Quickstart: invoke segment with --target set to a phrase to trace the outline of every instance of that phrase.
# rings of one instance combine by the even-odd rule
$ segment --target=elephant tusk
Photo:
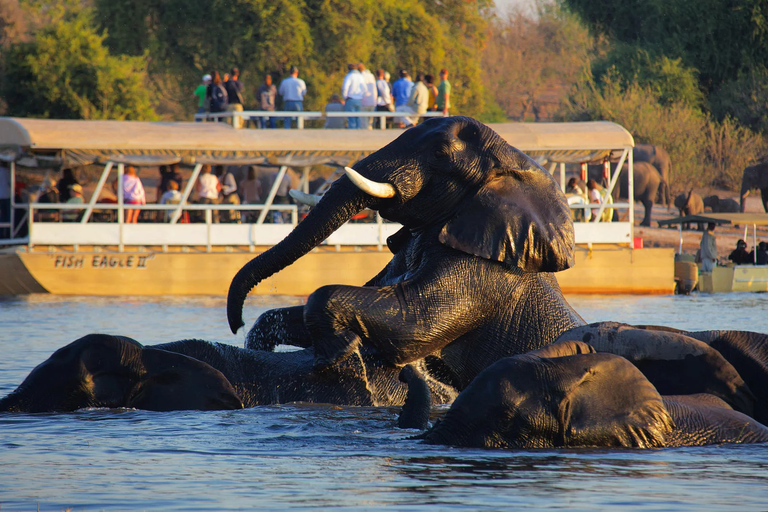
[[[345,172],[352,182],[360,189],[373,197],[382,198],[393,198],[396,194],[396,190],[390,183],[381,183],[370,180],[366,178],[350,167],[345,167]]]
[[[295,200],[299,203],[312,207],[316,206],[320,202],[321,196],[310,194],[305,193],[295,189],[289,190],[289,195]]]

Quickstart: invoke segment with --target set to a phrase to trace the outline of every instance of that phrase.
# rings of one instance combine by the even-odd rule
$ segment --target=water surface
[[[648,450],[540,450],[508,452],[427,446],[406,438],[413,432],[394,428],[398,408],[337,407],[297,404],[223,412],[80,411],[68,414],[0,415],[0,510],[183,510],[296,509],[481,510],[550,509],[587,510],[677,510],[706,511],[768,510],[768,446],[760,445]],[[224,299],[191,297],[131,298],[61,297],[36,295],[0,301],[0,396],[14,389],[32,368],[64,344],[92,332],[128,335],[146,344],[193,337],[242,345],[243,339],[228,333]],[[665,325],[686,329],[745,329],[768,332],[768,294],[701,295],[688,297],[668,296],[568,297],[587,322],[606,320]],[[268,307],[301,303],[300,298],[250,298],[244,315],[249,323]]]

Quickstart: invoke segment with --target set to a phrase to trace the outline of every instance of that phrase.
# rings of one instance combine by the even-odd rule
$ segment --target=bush
[[[767,149],[765,138],[740,125],[730,117],[726,117],[721,123],[708,118],[705,132],[706,138],[705,159],[708,170],[707,175],[711,178],[708,183],[718,188],[723,188],[736,191],[740,190],[742,176],[744,168],[758,162],[757,155],[764,155]]]

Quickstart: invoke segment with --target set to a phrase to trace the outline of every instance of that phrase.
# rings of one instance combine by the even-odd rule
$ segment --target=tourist
[[[113,183],[113,189],[116,193],[122,193],[124,205],[142,205],[146,204],[145,192],[141,181],[137,174],[136,168],[131,165],[126,165],[124,171],[122,179],[122,186],[118,188],[116,179]],[[124,223],[137,223],[139,215],[139,209],[126,209]]]
[[[755,265],[768,265],[768,242],[761,241],[758,245],[756,252],[755,259]]]
[[[220,183],[221,199],[220,204],[239,205],[240,201],[237,191],[237,184],[234,175],[232,171],[238,168],[233,166],[228,166],[225,171],[223,166],[217,166],[217,175]],[[240,223],[240,218],[239,210],[231,208],[221,212],[222,222]]]
[[[207,97],[210,113],[221,113],[226,111],[228,99],[226,90],[223,85],[218,71],[214,71],[212,74],[212,79],[207,89]]]
[[[68,192],[66,201],[61,201],[69,204],[78,204],[82,205],[84,202],[82,185],[74,183],[67,186]],[[77,222],[80,218],[83,211],[82,209],[66,209],[62,211],[62,220],[65,222]],[[59,186],[62,187],[60,180]]]
[[[349,63],[348,66],[348,72],[344,79],[342,87],[342,96],[344,99],[344,111],[349,112],[360,112],[362,108],[362,101],[365,91],[365,86],[362,75],[358,69],[357,65]],[[361,118],[353,116],[347,118],[347,128],[352,129],[358,129]]]
[[[203,114],[207,112],[208,108],[207,91],[208,87],[211,82],[212,78],[210,74],[207,74],[202,77],[202,83],[194,90],[193,97],[197,98],[197,114]],[[199,122],[201,119],[195,117],[195,121]]]
[[[278,92],[283,101],[283,111],[303,111],[303,102],[306,92],[306,85],[304,81],[298,77],[299,71],[296,66],[290,66],[290,76],[282,80]],[[286,117],[284,120],[284,128],[291,129],[292,118]]]
[[[156,194],[156,198],[161,198],[164,193],[168,191],[171,182],[175,182],[177,185],[176,189],[181,191],[183,178],[178,169],[177,163],[170,166],[159,166],[160,181],[157,188]]]
[[[729,254],[728,259],[736,265],[747,264],[752,264],[754,261],[754,255],[747,251],[747,243],[741,239],[737,241],[736,248]]]
[[[424,77],[425,84],[429,92],[428,111],[436,111],[436,100],[438,92],[437,88],[434,84],[434,77],[430,74],[426,74]]]
[[[326,113],[331,112],[340,112],[344,111],[344,105],[338,93],[333,93],[328,104],[327,103],[324,109]],[[324,128],[329,129],[345,129],[345,118],[341,117],[326,117]]]
[[[425,84],[423,75],[418,74],[411,93],[407,106],[408,111],[418,115],[416,116],[404,118],[404,122],[407,127],[413,126],[418,123],[420,118],[418,116],[427,112],[429,99],[429,92]]]
[[[197,180],[196,187],[198,198],[197,202],[200,204],[218,204],[219,193],[221,189],[220,183],[217,177],[211,173],[211,168],[209,164],[203,165],[199,176]],[[213,222],[218,222],[218,210],[213,210]]]
[[[366,69],[364,65],[361,63],[357,65],[362,77],[364,89],[364,94],[361,103],[361,108],[363,112],[372,112],[375,110],[377,103],[377,88],[376,79],[373,75],[370,70]],[[371,129],[373,117],[362,118],[358,118],[358,129]]]
[[[409,98],[410,98],[412,89],[414,85],[407,70],[400,70],[399,74],[400,78],[392,84],[392,92],[395,102],[395,107],[403,106],[407,105]]]
[[[268,74],[265,77],[264,82],[257,91],[256,96],[259,103],[259,110],[270,112],[275,112],[276,102],[277,88],[272,82],[272,76]],[[260,129],[272,128],[272,129],[276,128],[276,118],[263,116],[257,118]]]
[[[701,263],[701,269],[702,273],[711,273],[716,265],[717,259],[717,251],[716,240],[714,235],[715,223],[709,223],[706,230],[702,236],[699,252],[699,259]]]
[[[448,116],[450,107],[451,84],[448,80],[448,72],[446,68],[441,69],[439,74],[441,81],[438,87],[438,91],[436,103],[437,103],[437,111],[441,111],[444,116]]]
[[[79,183],[74,174],[73,170],[70,168],[65,168],[62,172],[62,177],[59,181],[58,185],[59,191],[59,202],[64,203],[68,202],[68,201],[71,196],[71,186]]]
[[[179,190],[179,184],[175,181],[169,181],[167,189],[160,198],[159,204],[167,205],[180,204],[183,198],[183,197]],[[174,213],[173,210],[165,210],[165,221],[170,222]]]
[[[241,196],[241,200],[242,204],[257,204],[261,203],[261,198],[262,190],[261,181],[258,176],[255,166],[249,166],[246,179],[245,179],[240,182],[239,189]],[[258,214],[257,211],[245,211],[243,214],[245,222],[253,223],[257,218]]]
[[[227,95],[227,111],[232,112],[243,112],[243,98],[242,93],[244,89],[243,85],[239,80],[239,70],[237,67],[233,67],[230,72],[230,77],[224,84]],[[241,128],[243,123],[242,117],[235,115],[232,119],[232,126],[235,128]]]
[[[566,194],[572,194],[584,197],[584,192],[578,184],[577,178],[571,177],[567,185]]]
[[[382,69],[377,69],[377,76],[376,86],[377,90],[377,104],[376,111],[394,111],[394,106],[391,93],[391,87],[385,77],[387,73]]]

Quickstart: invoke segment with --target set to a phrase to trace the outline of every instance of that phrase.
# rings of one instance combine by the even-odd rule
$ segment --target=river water
[[[427,446],[406,437],[414,432],[395,429],[397,408],[333,407],[302,404],[262,407],[232,412],[183,412],[163,413],[129,410],[90,410],[67,414],[0,415],[0,510],[282,510],[286,509],[489,510],[672,510],[711,511],[768,510],[768,445],[758,445],[649,450],[553,450],[509,451],[465,449]],[[31,296],[0,300],[0,396],[12,391],[34,367],[64,344],[93,331],[127,335],[147,344],[193,337],[241,345],[244,339],[228,334],[224,299],[191,297],[131,298]],[[568,297],[586,321],[617,320],[629,323],[666,325],[686,329],[747,329],[768,333],[768,294],[699,295],[695,296]],[[251,298],[244,313],[247,322],[269,307],[301,303],[298,298]]]

